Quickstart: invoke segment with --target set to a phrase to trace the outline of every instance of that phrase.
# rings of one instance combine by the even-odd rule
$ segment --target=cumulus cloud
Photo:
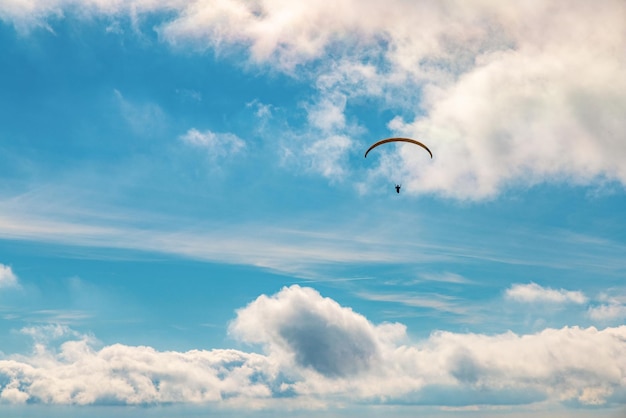
[[[134,347],[118,344],[96,349],[86,338],[64,342],[56,352],[44,346],[30,357],[17,357],[7,360],[0,360],[0,375],[4,376],[0,400],[12,403],[35,402],[51,404],[153,404],[179,402],[216,402],[236,397],[263,398],[271,396],[272,392],[264,380],[273,380],[271,375],[265,375],[272,369],[263,356],[230,350],[175,352],[160,352],[149,347]]]
[[[253,408],[286,405],[302,408],[314,401],[317,406],[334,402],[405,403],[451,406],[516,404],[543,401],[571,404],[600,405],[623,400],[626,378],[626,326],[604,329],[571,327],[544,330],[535,334],[519,335],[511,332],[495,335],[436,332],[424,340],[410,343],[403,324],[372,324],[368,319],[309,288],[291,286],[272,296],[263,295],[238,311],[229,331],[244,343],[261,346],[262,354],[233,350],[158,351],[150,347],[116,344],[103,346],[92,337],[83,336],[64,327],[49,327],[43,330],[25,329],[23,333],[36,337],[35,350],[29,355],[4,356],[0,361],[0,401],[11,403],[90,404],[112,404],[209,403],[240,408]]]
[[[30,336],[36,343],[45,343],[63,338],[72,337],[80,337],[80,335],[67,326],[59,324],[47,324],[49,325],[25,327],[20,330],[20,333]]]
[[[626,318],[626,306],[622,304],[616,303],[611,303],[607,304],[602,304],[597,306],[593,306],[588,308],[588,314],[591,319],[599,321],[606,321],[618,319]]]
[[[404,179],[404,190],[415,193],[435,193],[461,199],[491,198],[507,187],[553,181],[591,184],[608,180],[625,184],[626,134],[626,95],[626,56],[622,53],[626,48],[626,4],[620,0],[602,0],[591,5],[587,0],[575,0],[506,4],[482,0],[430,2],[338,0],[330,8],[326,3],[271,0],[170,1],[66,0],[7,1],[0,4],[0,18],[21,26],[46,25],[48,18],[66,15],[159,15],[163,19],[157,28],[161,41],[183,47],[243,52],[253,64],[285,72],[313,85],[316,93],[306,101],[310,124],[318,130],[321,123],[328,128],[322,138],[332,138],[318,144],[312,136],[305,146],[288,150],[315,161],[310,166],[323,175],[332,178],[345,173],[349,164],[347,158],[329,158],[315,148],[329,148],[338,156],[355,136],[342,127],[352,102],[364,98],[401,116],[389,122],[393,133],[419,137],[429,144],[436,158],[427,164],[405,147],[370,170],[368,181],[393,175]]]
[[[322,298],[314,289],[292,286],[271,297],[262,296],[243,309],[239,310],[236,320],[231,324],[230,331],[242,340],[263,345],[269,353],[288,356],[298,366],[311,368],[321,374],[330,377],[354,375],[367,370],[376,362],[380,361],[380,344],[376,327],[369,323],[366,318],[328,298]]]
[[[604,294],[600,294],[596,305],[590,306],[587,311],[588,316],[592,319],[601,322],[620,320],[626,318],[626,297],[617,293],[612,295]]]
[[[431,2],[393,2],[383,8],[376,2],[358,2],[359,18],[354,17],[355,2],[344,0],[332,9],[317,4],[292,5],[266,0],[247,7],[237,2],[222,2],[219,7],[198,5],[191,14],[162,25],[162,35],[171,42],[191,41],[215,47],[217,43],[233,43],[247,46],[254,61],[269,63],[285,70],[310,64],[320,93],[319,104],[332,99],[340,90],[349,99],[361,96],[374,97],[392,108],[416,115],[409,123],[397,118],[389,127],[396,132],[427,139],[438,158],[427,167],[410,151],[382,163],[372,175],[394,170],[409,180],[405,189],[416,192],[435,192],[459,198],[483,198],[493,196],[509,185],[528,184],[557,180],[585,184],[608,178],[626,184],[626,173],[621,162],[626,155],[624,143],[626,99],[620,92],[626,89],[625,57],[617,52],[625,49],[626,25],[622,17],[626,11],[623,2],[607,0],[592,8],[585,1],[561,1],[504,7],[496,2],[444,2],[434,6]],[[329,66],[316,63],[330,50],[336,58]],[[326,121],[341,121],[341,115],[336,115]]]
[[[527,284],[515,284],[513,285],[505,291],[505,297],[512,300],[529,303],[537,302],[558,303],[570,303],[583,304],[587,302],[587,298],[581,291],[571,291],[563,289],[558,290],[550,288],[545,288],[535,283],[531,283]]]
[[[18,279],[14,272],[13,272],[11,267],[0,263],[0,288],[7,287],[14,287],[18,286]]]

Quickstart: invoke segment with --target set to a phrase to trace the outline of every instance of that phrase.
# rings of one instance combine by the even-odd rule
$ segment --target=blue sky
[[[555,1],[528,4],[476,1],[389,1],[285,2],[281,1],[11,0],[0,5],[0,374],[0,408],[15,416],[211,416],[431,416],[435,417],[620,416],[626,402],[626,221],[626,55],[626,11],[623,1]],[[362,158],[371,143],[389,136],[411,136],[427,144],[435,157],[410,144],[382,146]]]

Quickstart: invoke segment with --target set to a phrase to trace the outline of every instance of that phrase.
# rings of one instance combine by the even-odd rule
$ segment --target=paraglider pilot
[[[398,185],[396,184],[395,188],[398,194],[400,193],[401,185]]]

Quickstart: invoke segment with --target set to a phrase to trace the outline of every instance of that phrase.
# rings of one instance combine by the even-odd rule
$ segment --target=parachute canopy
[[[433,154],[432,153],[427,146],[420,142],[419,141],[408,138],[388,138],[377,142],[371,146],[370,147],[366,152],[365,154],[365,158],[366,158],[368,153],[373,149],[379,146],[380,145],[391,142],[406,142],[415,144],[422,147],[423,148],[429,153],[431,158],[433,158]]]

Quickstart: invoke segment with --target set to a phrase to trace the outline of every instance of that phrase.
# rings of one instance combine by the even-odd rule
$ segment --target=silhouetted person
[[[400,193],[401,185],[396,185],[395,188],[398,194]]]

